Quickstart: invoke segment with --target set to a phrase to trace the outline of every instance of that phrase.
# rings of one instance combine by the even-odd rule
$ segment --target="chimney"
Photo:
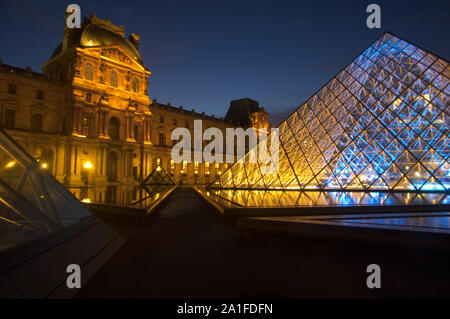
[[[131,33],[129,37],[129,41],[137,48],[135,49],[139,49],[140,37],[140,36],[134,33]]]

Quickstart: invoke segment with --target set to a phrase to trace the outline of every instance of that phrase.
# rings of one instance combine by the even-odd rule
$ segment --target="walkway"
[[[77,294],[76,298],[304,298],[332,298],[449,296],[448,286],[450,259],[431,255],[392,252],[323,243],[276,239],[251,241],[240,239],[234,225],[225,222],[191,190],[185,188],[176,190],[168,204],[145,225],[138,225],[131,221],[112,219],[106,221],[127,238],[126,243],[118,251]],[[366,287],[366,266],[376,262],[382,267],[382,289],[373,291]]]

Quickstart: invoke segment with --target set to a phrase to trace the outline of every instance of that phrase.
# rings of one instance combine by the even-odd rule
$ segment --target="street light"
[[[88,185],[89,183],[88,184],[89,174],[89,170],[91,170],[93,166],[90,161],[86,161],[83,165],[84,170],[86,178],[85,184]]]
[[[16,163],[13,161],[11,161],[7,163],[5,167],[7,168],[11,168],[11,167],[15,166]]]
[[[91,169],[92,167],[92,163],[91,165],[90,161],[86,161],[83,166],[85,169]]]

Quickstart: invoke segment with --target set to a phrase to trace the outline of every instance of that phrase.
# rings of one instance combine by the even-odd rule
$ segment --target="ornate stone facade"
[[[193,134],[194,119],[203,119],[203,128],[216,127],[223,129],[235,126],[224,120],[149,100],[148,80],[151,73],[144,65],[138,50],[139,36],[132,34],[129,41],[123,36],[123,27],[118,27],[94,16],[84,21],[81,29],[65,29],[63,42],[43,66],[43,74],[32,72],[29,68],[25,70],[4,64],[0,60],[0,106],[2,127],[31,154],[37,158],[40,164],[68,187],[79,187],[89,185],[98,188],[114,185],[138,185],[157,165],[161,165],[177,183],[190,184],[207,184],[226,169],[226,164],[189,163],[185,166],[171,162],[171,131],[177,127],[188,127]]]

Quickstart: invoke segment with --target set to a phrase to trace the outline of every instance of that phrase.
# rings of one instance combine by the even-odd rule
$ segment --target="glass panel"
[[[450,153],[448,138],[449,120],[449,100],[449,67],[448,62],[389,34],[384,35],[316,93],[284,122],[282,138],[285,154],[281,154],[278,174],[261,174],[260,170],[249,164],[235,164],[232,174],[220,177],[221,185],[243,185],[247,188],[276,189],[280,188],[354,190],[378,189],[383,190],[436,190],[445,191],[449,186],[446,161]],[[247,173],[248,179],[243,183],[242,171]],[[385,200],[393,202],[397,200],[393,197]]]

